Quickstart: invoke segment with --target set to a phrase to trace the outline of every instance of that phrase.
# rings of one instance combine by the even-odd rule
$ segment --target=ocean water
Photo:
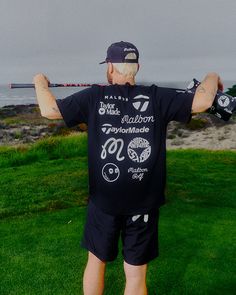
[[[9,86],[5,85],[0,85],[0,107],[2,107],[8,105],[32,104],[38,104],[35,93],[35,89],[10,89]],[[70,95],[78,91],[83,89],[82,87],[78,88],[73,87],[70,87],[66,88],[51,88],[52,91],[56,98],[60,98],[60,99]]]
[[[0,85],[0,107],[2,107],[8,105],[31,104],[38,104],[37,100],[36,99],[35,90],[33,89],[10,89],[9,86],[5,85]],[[81,87],[65,87],[60,88],[51,88],[51,90],[56,97],[57,98],[61,99],[66,97],[74,93],[83,89],[85,89]],[[190,81],[186,81],[188,82],[168,82],[156,83],[156,85],[168,87],[179,88],[186,88]],[[235,84],[235,82],[229,81],[224,81],[225,92],[229,87],[230,87]],[[150,85],[154,83],[152,83],[143,83],[146,85]],[[142,84],[140,83],[138,82],[138,84]]]

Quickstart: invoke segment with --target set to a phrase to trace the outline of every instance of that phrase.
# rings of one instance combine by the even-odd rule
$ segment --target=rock
[[[34,129],[30,130],[29,134],[32,136],[37,136],[39,134],[38,130]]]
[[[29,126],[22,126],[22,130],[23,130],[27,131],[31,129],[31,127]]]
[[[47,132],[43,132],[42,131],[41,136],[46,136],[47,134]]]
[[[37,104],[30,104],[28,105],[9,105],[5,106],[0,109],[0,120],[4,118],[7,118],[16,116],[20,114],[35,114],[35,116],[39,116],[40,112],[39,107]]]

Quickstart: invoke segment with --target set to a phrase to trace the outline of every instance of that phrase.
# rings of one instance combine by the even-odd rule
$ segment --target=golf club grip
[[[16,88],[34,88],[34,84],[23,84],[11,83],[10,85],[9,83],[9,88],[13,88],[11,89]]]
[[[12,89],[17,88],[33,88],[36,86],[32,83],[26,83],[28,84],[22,83],[11,83],[10,85],[9,83],[9,87]],[[49,84],[49,87],[65,87],[61,85],[63,84]]]

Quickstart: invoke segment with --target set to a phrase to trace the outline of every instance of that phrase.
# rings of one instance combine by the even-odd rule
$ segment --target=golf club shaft
[[[49,87],[89,87],[93,85],[94,84],[84,83],[51,83],[50,82]],[[33,88],[36,86],[32,83],[12,83],[8,85],[10,86],[9,87],[13,89],[16,88]],[[96,85],[104,86],[107,84],[98,84]]]
[[[104,84],[94,83],[93,84],[87,83],[50,83],[49,86],[50,88],[61,87],[90,87],[95,84],[101,86],[108,86],[108,84]],[[32,83],[11,83],[10,85],[9,83],[9,88],[13,89],[20,88],[35,88],[35,85]],[[169,88],[174,90],[178,90],[184,93],[185,89],[173,88]]]

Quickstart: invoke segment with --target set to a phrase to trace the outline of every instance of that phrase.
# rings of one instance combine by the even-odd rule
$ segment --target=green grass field
[[[36,294],[71,295],[82,294],[82,281],[83,271],[86,264],[87,254],[80,246],[86,211],[88,193],[87,166],[87,138],[85,134],[62,137],[52,137],[40,141],[35,144],[18,148],[0,147],[0,205],[1,227],[1,248],[0,295]],[[158,294],[181,295],[235,294],[236,282],[236,213],[236,152],[224,151],[215,152],[200,150],[175,150],[167,153],[167,204],[161,208],[160,225],[160,257],[149,264],[147,282],[150,295]],[[122,295],[125,286],[121,253],[116,261],[107,265],[105,295]]]

